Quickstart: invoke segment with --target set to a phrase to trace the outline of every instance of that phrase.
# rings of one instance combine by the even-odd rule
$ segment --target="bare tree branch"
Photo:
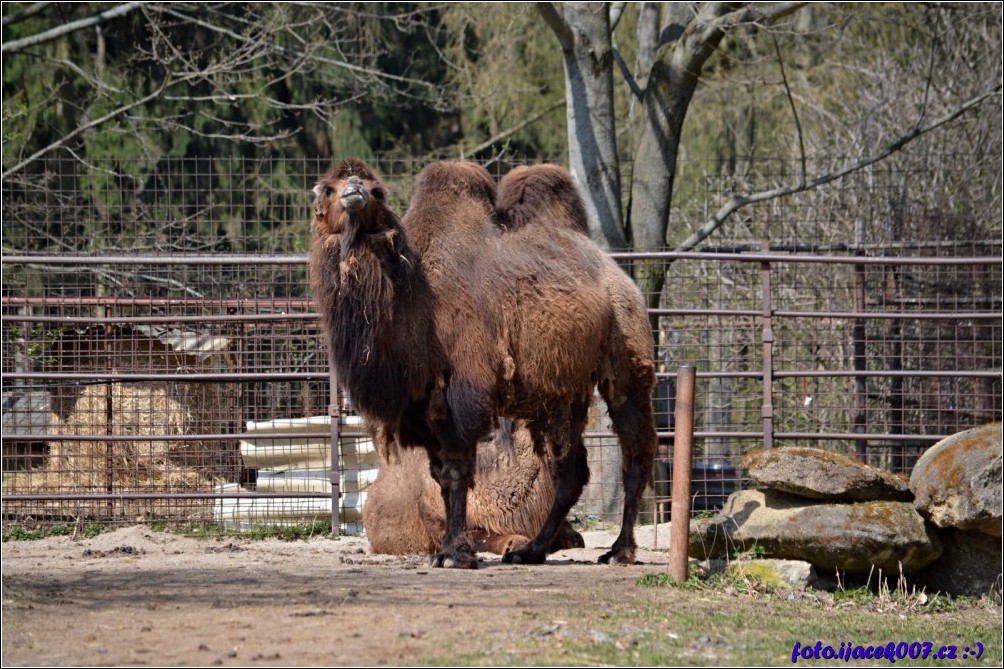
[[[625,7],[628,3],[621,1],[623,2],[614,2],[610,3],[609,12],[610,28],[611,34],[615,31],[618,24],[623,15]]]
[[[570,28],[553,3],[549,2],[544,2],[536,5],[537,9],[557,37],[562,48],[567,51],[572,49],[574,45],[574,39]]]
[[[642,99],[644,94],[634,78],[618,49],[615,46],[612,51],[617,65],[629,88],[637,99]]]
[[[465,152],[474,154],[484,150],[490,147],[497,142],[501,141],[527,127],[531,125],[541,118],[555,110],[566,105],[565,100],[558,100],[543,110],[514,126],[503,131]]]
[[[67,144],[71,140],[88,130],[98,126],[109,120],[123,115],[133,109],[157,98],[167,87],[169,82],[165,81],[153,92],[116,109],[103,116],[82,125],[66,135],[37,151],[27,158],[22,160],[9,169],[3,172],[0,178],[5,179],[40,157]]]
[[[110,19],[125,15],[141,6],[140,2],[129,2],[91,17],[74,21],[28,37],[3,43],[0,47],[0,52],[6,53],[18,51],[50,41],[79,30],[102,23]]]
[[[801,177],[803,184],[807,179],[806,156],[802,127],[794,101],[791,89],[789,85],[782,58],[779,45],[775,36],[772,35],[772,40],[782,80],[795,123],[798,142],[801,168]]]
[[[309,58],[314,61],[342,68],[353,72],[411,85],[416,85],[435,90],[435,84],[411,78],[398,76],[375,69],[367,68],[344,61],[325,57],[318,54],[310,54]],[[182,20],[193,23],[207,29],[224,35],[240,43],[252,44],[254,42],[247,36],[236,33],[226,28],[175,11],[168,6],[162,5],[151,5],[150,9],[170,15]],[[269,47],[278,53],[299,57],[308,57],[301,53],[272,42]]]
[[[772,23],[800,9],[810,3],[804,2],[782,2],[769,4],[755,3],[748,3],[739,9],[721,14],[714,22],[715,26],[722,30],[748,23]],[[718,5],[725,5],[728,3],[712,3]]]
[[[26,19],[42,11],[52,4],[52,2],[36,2],[21,12],[14,14],[4,16],[0,22],[0,25],[7,26]]]
[[[717,230],[734,213],[747,205],[810,190],[860,170],[884,159],[900,150],[913,140],[954,120],[986,100],[1000,94],[1002,86],[999,84],[993,88],[967,101],[951,112],[925,126],[917,127],[887,144],[878,152],[854,162],[836,171],[820,175],[810,181],[746,195],[738,194],[732,196],[726,204],[713,214],[707,222],[674,249],[676,251],[689,251]]]

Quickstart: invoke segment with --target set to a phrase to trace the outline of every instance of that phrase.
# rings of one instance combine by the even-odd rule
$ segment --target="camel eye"
[[[380,186],[375,186],[371,191],[371,193],[377,200],[382,202],[386,200],[387,193],[386,189]]]

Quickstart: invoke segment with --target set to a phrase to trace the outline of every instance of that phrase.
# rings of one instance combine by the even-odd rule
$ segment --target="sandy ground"
[[[597,636],[575,613],[630,594],[641,574],[667,571],[669,528],[639,528],[639,566],[596,565],[597,558],[614,540],[613,532],[585,532],[587,548],[560,552],[540,566],[505,566],[496,555],[484,554],[478,571],[431,569],[424,556],[371,556],[366,539],[355,537],[288,542],[278,540],[194,539],[134,526],[80,541],[65,537],[3,543],[2,657],[4,666],[129,665],[398,665],[461,657],[472,663],[522,663],[511,648],[525,648],[527,637],[545,638],[559,631],[566,638]]]

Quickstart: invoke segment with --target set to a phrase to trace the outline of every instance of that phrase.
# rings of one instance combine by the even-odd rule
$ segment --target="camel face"
[[[358,240],[360,235],[382,232],[389,228],[385,205],[387,190],[378,177],[368,166],[356,159],[347,159],[324,175],[313,188],[315,213],[314,220],[315,233],[321,238],[331,235],[341,236],[343,252],[347,252]]]

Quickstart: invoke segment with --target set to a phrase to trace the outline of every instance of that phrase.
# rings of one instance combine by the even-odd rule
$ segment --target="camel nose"
[[[347,180],[342,192],[342,196],[357,194],[363,192],[364,190],[361,180],[357,177],[353,176]]]
[[[349,210],[355,209],[361,206],[366,201],[367,192],[361,181],[358,177],[353,176],[347,180],[340,195],[341,204],[345,208]]]

